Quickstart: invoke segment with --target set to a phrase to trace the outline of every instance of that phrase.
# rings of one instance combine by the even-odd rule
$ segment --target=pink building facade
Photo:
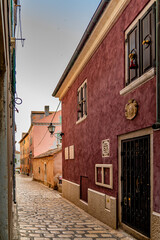
[[[45,111],[32,111],[31,114],[31,125],[28,131],[25,135],[23,135],[21,141],[20,139],[21,163],[21,172],[32,175],[33,171],[33,161],[34,157],[53,149],[57,149],[57,148],[61,147],[61,135],[60,137],[61,129],[61,109],[57,112],[50,112],[48,106],[45,106]],[[52,137],[48,130],[48,127],[51,122],[55,127],[55,131]],[[22,171],[22,169],[27,169],[26,171]],[[27,155],[24,155],[24,150]]]
[[[53,149],[57,148],[57,146],[61,145],[60,136],[59,134],[61,133],[61,110],[56,113],[57,114],[53,113],[39,120],[33,121],[32,124],[31,145],[33,150],[32,155],[35,157],[51,149]],[[53,121],[52,123],[55,127],[55,132],[53,136],[49,133],[48,128],[49,125],[52,120],[53,118]]]
[[[101,2],[89,24],[74,54],[52,95],[62,100],[62,131],[64,135],[62,139],[63,177],[62,190],[65,197],[95,217],[114,228],[121,227],[139,239],[160,239],[159,229],[160,223],[160,186],[158,182],[160,178],[159,157],[160,153],[159,149],[160,133],[159,128],[155,130],[153,126],[156,122],[156,79],[155,66],[156,39],[155,35],[156,17],[156,0],[113,0]]]

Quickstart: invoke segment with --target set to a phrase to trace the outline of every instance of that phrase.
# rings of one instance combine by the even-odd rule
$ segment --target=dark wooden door
[[[86,202],[88,202],[88,177],[82,176],[80,178],[80,199],[81,199]]]
[[[121,176],[122,184],[122,222],[134,229],[149,237],[150,237],[150,136],[149,135],[141,137],[127,140],[122,141],[122,178]]]

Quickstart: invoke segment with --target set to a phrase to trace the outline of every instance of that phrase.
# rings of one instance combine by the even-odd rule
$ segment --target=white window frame
[[[121,90],[120,91],[120,95],[127,95],[125,94],[129,93],[137,88],[148,81],[154,77],[155,73],[155,68],[153,67],[148,71],[129,84],[130,85],[126,86]],[[138,20],[142,18],[143,16],[147,11],[156,1],[157,0],[151,0],[147,5],[141,12],[128,28],[125,32],[125,41],[127,38],[127,36],[130,31],[131,31],[138,21]],[[128,44],[126,41],[125,46],[125,84],[127,83],[128,75]]]
[[[96,164],[95,167],[95,184],[101,186],[111,189],[113,189],[113,165],[111,164]],[[107,168],[109,169],[109,174],[110,176],[109,180],[109,184],[105,184],[104,181],[104,169]],[[97,172],[98,168],[101,168],[101,182],[98,182],[97,177]]]
[[[81,117],[77,120],[76,124],[80,123],[81,122],[86,119],[87,115],[85,112],[84,105],[83,106],[83,117]],[[79,88],[78,87],[77,93],[81,91],[81,89],[82,87],[84,92],[84,88],[83,88],[85,84],[87,85],[87,79],[86,79]],[[88,110],[87,99],[87,94],[88,96],[87,92],[88,86],[87,86],[86,93],[86,105]],[[80,99],[79,100],[80,102]]]

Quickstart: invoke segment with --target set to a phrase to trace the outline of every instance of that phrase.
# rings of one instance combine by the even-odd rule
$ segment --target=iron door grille
[[[122,141],[122,178],[121,176],[122,184],[122,222],[134,229],[149,237],[150,237],[150,136],[149,135],[145,136],[139,137]]]

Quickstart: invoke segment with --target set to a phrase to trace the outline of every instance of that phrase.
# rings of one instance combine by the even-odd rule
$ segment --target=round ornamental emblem
[[[127,104],[125,106],[125,115],[128,120],[131,120],[135,118],[137,114],[138,110],[138,105],[136,101],[137,100],[132,99],[130,100],[129,100]]]

